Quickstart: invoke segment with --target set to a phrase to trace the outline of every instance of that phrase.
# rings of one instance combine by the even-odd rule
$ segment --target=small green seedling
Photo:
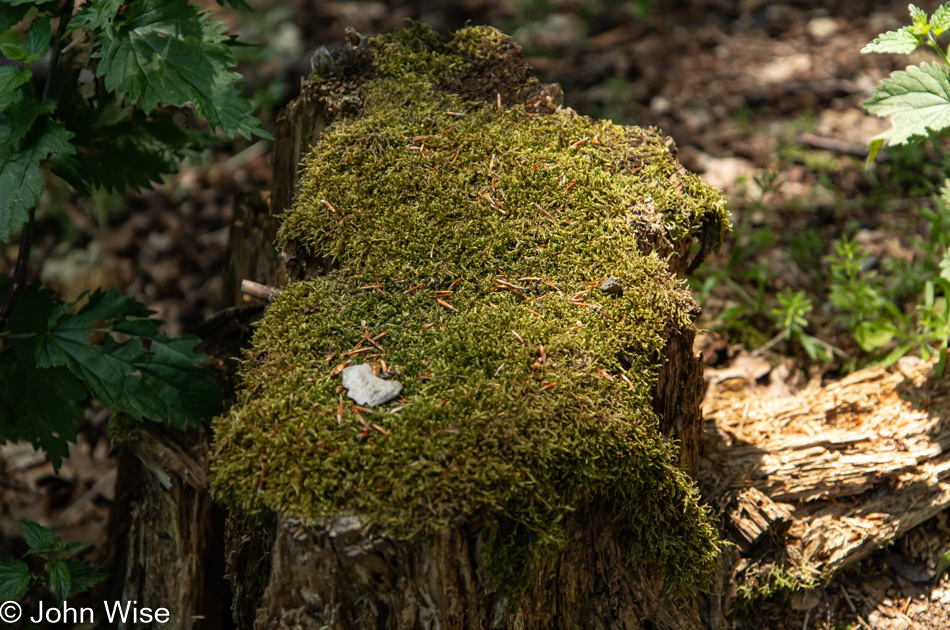
[[[32,586],[46,583],[60,600],[64,600],[68,595],[85,592],[103,580],[106,576],[89,563],[73,556],[89,547],[90,543],[76,542],[65,542],[46,528],[33,521],[20,521],[29,550],[24,556],[36,555],[44,561],[42,571],[32,572],[27,562],[8,557],[0,557],[0,600],[13,600],[24,596]]]

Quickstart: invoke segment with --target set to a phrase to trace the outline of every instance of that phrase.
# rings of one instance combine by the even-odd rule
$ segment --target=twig
[[[834,138],[830,138],[808,133],[804,133],[798,136],[797,141],[800,145],[864,159],[868,158],[868,149],[864,146],[860,144]],[[889,161],[887,155],[882,152],[876,157],[876,162],[885,163]]]
[[[241,291],[246,294],[257,298],[272,302],[280,292],[280,289],[272,287],[249,280],[243,278],[241,285]]]
[[[53,43],[53,47],[50,62],[43,89],[41,101],[45,102],[48,98],[54,72],[59,61],[62,45],[62,40],[66,33],[74,8],[74,0],[65,0],[60,4],[59,11],[59,22]]]
[[[15,302],[24,283],[32,240],[32,234],[34,226],[34,219],[35,209],[31,208],[28,212],[28,220],[21,237],[17,261],[14,271],[12,283],[8,289],[0,307],[0,332],[2,332],[11,314]]]
[[[803,133],[796,138],[798,143],[805,146],[858,157],[866,158],[868,154],[867,148],[860,144],[834,138],[825,137],[810,133]]]

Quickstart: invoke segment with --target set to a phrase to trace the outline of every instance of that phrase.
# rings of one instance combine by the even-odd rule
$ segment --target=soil
[[[859,155],[869,138],[887,126],[860,108],[873,86],[908,60],[894,55],[861,55],[859,50],[880,32],[896,29],[907,21],[907,3],[860,0],[845,3],[740,1],[616,2],[605,0],[540,3],[476,0],[451,3],[293,0],[285,6],[250,0],[257,13],[242,16],[205,2],[250,39],[266,43],[253,63],[244,64],[249,93],[268,89],[274,109],[264,115],[266,121],[293,96],[316,48],[341,42],[347,27],[369,35],[402,27],[406,18],[422,19],[446,34],[470,21],[495,25],[516,37],[542,82],[560,82],[568,105],[579,112],[643,126],[656,125],[677,142],[683,164],[726,191],[736,224],[773,227],[779,243],[761,254],[779,273],[769,290],[812,287],[814,268],[798,264],[784,243],[809,228],[827,244],[856,224],[863,240],[882,255],[913,256],[906,243],[923,228],[916,216],[939,174],[937,159],[926,153],[910,182],[894,158],[867,172]],[[60,191],[48,195],[41,210],[30,275],[51,285],[67,300],[95,286],[115,287],[154,308],[172,336],[188,331],[226,306],[223,282],[231,204],[235,194],[270,190],[269,145],[221,143],[198,163],[186,167],[153,192],[80,201]],[[950,620],[950,576],[934,576],[934,559],[950,549],[950,530],[946,511],[816,590],[774,594],[728,611],[728,628],[947,628]],[[27,445],[0,446],[0,541],[14,553],[22,548],[17,518],[51,524],[64,538],[101,544],[114,478],[106,426],[108,411],[90,410],[71,455],[58,475]],[[810,378],[836,378],[836,367],[804,371],[801,357],[772,354],[751,381],[782,394],[793,392]],[[709,366],[719,370],[731,368],[742,354],[736,340],[708,334],[701,341]],[[757,196],[754,178],[775,171],[781,187]],[[16,245],[0,248],[0,272],[9,273],[16,258]],[[745,245],[732,240],[704,268],[725,264],[730,248]],[[815,148],[815,138],[836,141],[834,152]],[[724,299],[714,292],[705,308],[713,314]]]

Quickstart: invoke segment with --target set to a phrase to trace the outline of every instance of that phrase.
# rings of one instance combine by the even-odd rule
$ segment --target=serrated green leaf
[[[199,149],[208,145],[211,138],[207,133],[187,129],[176,122],[172,113],[167,111],[157,111],[148,117],[140,110],[113,107],[101,112],[104,116],[98,116],[98,112],[81,112],[85,119],[66,122],[77,132],[72,144],[82,148],[83,160],[72,164],[76,173],[69,178],[70,183],[77,178],[99,188],[122,191],[129,187],[136,189],[151,187],[153,183],[160,182],[163,175],[177,171],[181,161]],[[64,165],[57,163],[53,171],[60,175]],[[105,116],[112,118],[117,114],[119,120],[106,120]],[[128,164],[136,164],[136,169],[128,168]]]
[[[22,62],[26,64],[31,64],[43,58],[48,51],[51,35],[50,18],[44,18],[33,23],[24,42],[20,44],[5,42],[0,45],[0,52],[9,59]]]
[[[118,12],[123,4],[123,0],[93,0],[77,12],[70,23],[70,27],[79,27],[91,30],[101,29],[111,38],[114,33],[113,23]]]
[[[50,587],[60,600],[64,600],[69,595],[71,586],[71,577],[69,568],[64,561],[57,560],[48,563],[46,567],[48,574]]]
[[[32,72],[28,69],[19,69],[13,66],[4,66],[0,68],[0,113],[21,101],[23,96],[20,87],[25,84],[32,78]]]
[[[8,42],[0,43],[0,54],[13,61],[21,61],[26,58],[26,49],[21,45]]]
[[[107,575],[97,570],[94,566],[87,562],[74,558],[69,558],[64,561],[69,571],[71,579],[71,583],[70,592],[74,594],[83,593],[105,579]]]
[[[166,423],[179,428],[200,427],[202,418],[210,418],[223,410],[221,393],[208,371],[198,366],[209,357],[193,351],[200,340],[190,335],[172,339],[157,331],[161,321],[146,318],[151,312],[142,304],[127,297],[116,297],[114,290],[92,293],[83,307],[73,315],[64,308],[54,313],[52,327],[37,345],[36,362],[41,367],[66,365],[106,407],[121,411],[139,420],[145,418]],[[134,337],[118,343],[113,337],[115,331]]]
[[[30,581],[30,575],[28,565],[24,562],[20,560],[8,559],[4,560],[0,559],[0,600],[7,601],[17,599],[25,595],[28,589]]]
[[[43,190],[43,178],[39,163],[51,154],[70,155],[75,151],[68,141],[73,135],[64,129],[62,125],[45,118],[37,123],[30,133],[30,137],[19,147],[10,146],[7,142],[0,143],[0,242],[7,242],[10,231],[26,222],[28,210],[37,204]]]
[[[82,420],[84,404],[89,396],[80,381],[65,367],[38,369],[33,358],[34,348],[25,342],[11,342],[10,347],[0,353],[0,443],[11,441],[29,441],[35,449],[42,450],[57,470],[68,453],[68,442],[76,441],[76,423]]]
[[[921,35],[926,35],[930,27],[929,28],[927,13],[918,7],[912,4],[908,6],[912,22],[912,24],[909,28],[915,33]]]
[[[38,369],[34,357],[38,334],[46,332],[48,319],[55,307],[48,291],[35,284],[27,284],[22,288],[5,329],[7,347],[0,354],[0,443],[11,441],[28,441],[37,449],[42,449],[57,470],[68,451],[68,442],[76,440],[76,423],[83,419],[83,408],[88,395],[84,387],[66,367]],[[0,278],[0,296],[5,295],[10,283],[9,278],[4,276]]]
[[[26,55],[24,63],[31,64],[45,57],[49,49],[50,41],[52,34],[50,22],[50,18],[46,18],[35,21],[28,32],[25,45]]]
[[[881,34],[871,42],[864,47],[860,52],[864,54],[871,53],[884,53],[909,54],[913,52],[922,42],[921,38],[914,34],[907,27],[903,27],[896,31],[890,31]]]
[[[35,522],[26,520],[20,520],[23,531],[23,535],[31,553],[51,551],[54,548],[55,538],[51,532],[45,527]]]
[[[75,554],[80,552],[92,546],[92,544],[87,542],[68,542],[64,544],[64,548],[67,552],[71,554]]]
[[[868,111],[880,117],[890,116],[893,128],[873,138],[891,144],[904,144],[914,137],[924,137],[931,133],[938,132],[950,126],[950,80],[947,69],[924,61],[920,66],[908,66],[905,71],[896,71],[888,78],[883,79],[880,87],[874,89],[874,97],[862,103]]]
[[[938,36],[950,28],[950,2],[937,8],[930,20],[930,29],[936,37]]]
[[[55,101],[47,101],[42,103],[31,97],[23,99],[0,114],[0,147],[9,146],[18,148],[19,142],[31,132],[34,124],[41,117],[52,112],[56,105]]]
[[[227,45],[224,26],[184,0],[134,0],[126,21],[115,25],[114,37],[102,32],[99,38],[102,50],[94,54],[101,59],[96,72],[105,79],[106,88],[141,104],[144,111],[149,114],[159,103],[178,106],[194,105],[196,114],[207,119],[213,128],[219,128],[229,136],[268,135],[259,129],[259,121],[250,115],[251,107],[234,86],[241,76],[230,70],[234,62]]]

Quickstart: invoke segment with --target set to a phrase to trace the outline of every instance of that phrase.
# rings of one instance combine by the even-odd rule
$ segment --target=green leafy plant
[[[862,53],[887,53],[910,54],[921,46],[926,46],[938,56],[942,64],[923,62],[919,66],[911,65],[904,70],[892,73],[873,93],[873,97],[862,104],[872,114],[891,118],[892,128],[874,137],[869,146],[869,163],[885,144],[904,144],[912,139],[924,137],[950,127],[950,60],[947,53],[939,42],[938,37],[950,28],[950,2],[939,7],[929,19],[926,12],[912,4],[909,7],[912,23],[897,30],[883,33],[862,49]]]
[[[935,578],[939,578],[947,569],[950,569],[950,551],[947,551],[940,557],[935,568]]]
[[[46,584],[61,601],[71,594],[82,593],[102,581],[106,576],[89,563],[73,556],[89,547],[89,543],[75,542],[67,543],[44,527],[33,521],[20,521],[28,548],[24,557],[37,556],[43,561],[42,571],[33,572],[26,561],[7,557],[0,557],[0,600],[11,600],[20,598],[27,593],[31,586]]]
[[[830,361],[833,354],[841,351],[828,343],[812,335],[808,334],[805,330],[809,323],[806,315],[813,309],[812,302],[806,296],[805,292],[786,289],[784,293],[778,295],[779,305],[771,310],[776,324],[781,331],[768,345],[784,340],[791,342],[798,342],[812,360]]]
[[[905,314],[889,296],[876,271],[864,269],[867,258],[850,239],[844,239],[835,244],[836,254],[830,258],[832,279],[829,297],[837,312],[837,318],[847,329],[852,331],[858,346],[882,365],[889,365],[910,352],[915,352],[927,361],[936,353],[938,357],[936,373],[942,375],[946,365],[948,342],[950,338],[950,250],[946,251],[941,266],[941,275],[925,281],[920,297],[911,315]]]
[[[907,315],[883,292],[874,272],[863,271],[862,258],[851,242],[840,243],[832,263],[833,282],[831,300],[854,329],[855,339],[864,351],[871,352],[886,351],[882,361],[886,365],[915,349],[927,360],[935,349],[939,358],[936,370],[942,376],[947,360],[947,349],[950,336],[950,233],[947,229],[950,183],[948,178],[936,202],[936,210],[921,213],[930,223],[930,242],[922,247],[925,253],[924,263],[909,274],[911,281],[900,284],[920,293],[912,315]],[[910,54],[923,45],[938,56],[939,63],[922,63],[891,74],[863,105],[870,113],[891,119],[892,127],[870,140],[868,160],[870,164],[884,145],[901,145],[935,136],[950,127],[950,57],[938,38],[950,28],[950,3],[939,6],[931,16],[913,4],[909,6],[911,25],[879,35],[860,52]],[[939,260],[939,274],[926,261]]]
[[[73,0],[0,0],[0,52],[7,60],[0,67],[0,243],[20,232],[18,260],[12,277],[0,281],[0,441],[28,440],[58,466],[75,436],[75,425],[90,398],[130,417],[164,422],[179,427],[196,427],[222,409],[221,396],[208,371],[200,367],[207,357],[195,351],[197,337],[167,338],[144,305],[111,292],[96,291],[66,305],[41,288],[25,282],[36,209],[48,178],[59,177],[85,196],[97,189],[118,191],[148,187],[176,169],[185,156],[208,143],[213,136],[207,131],[182,125],[189,112],[225,137],[269,137],[251,114],[251,105],[241,96],[225,26],[185,0],[89,0],[77,11]],[[243,0],[226,0],[233,7],[248,7]]]

